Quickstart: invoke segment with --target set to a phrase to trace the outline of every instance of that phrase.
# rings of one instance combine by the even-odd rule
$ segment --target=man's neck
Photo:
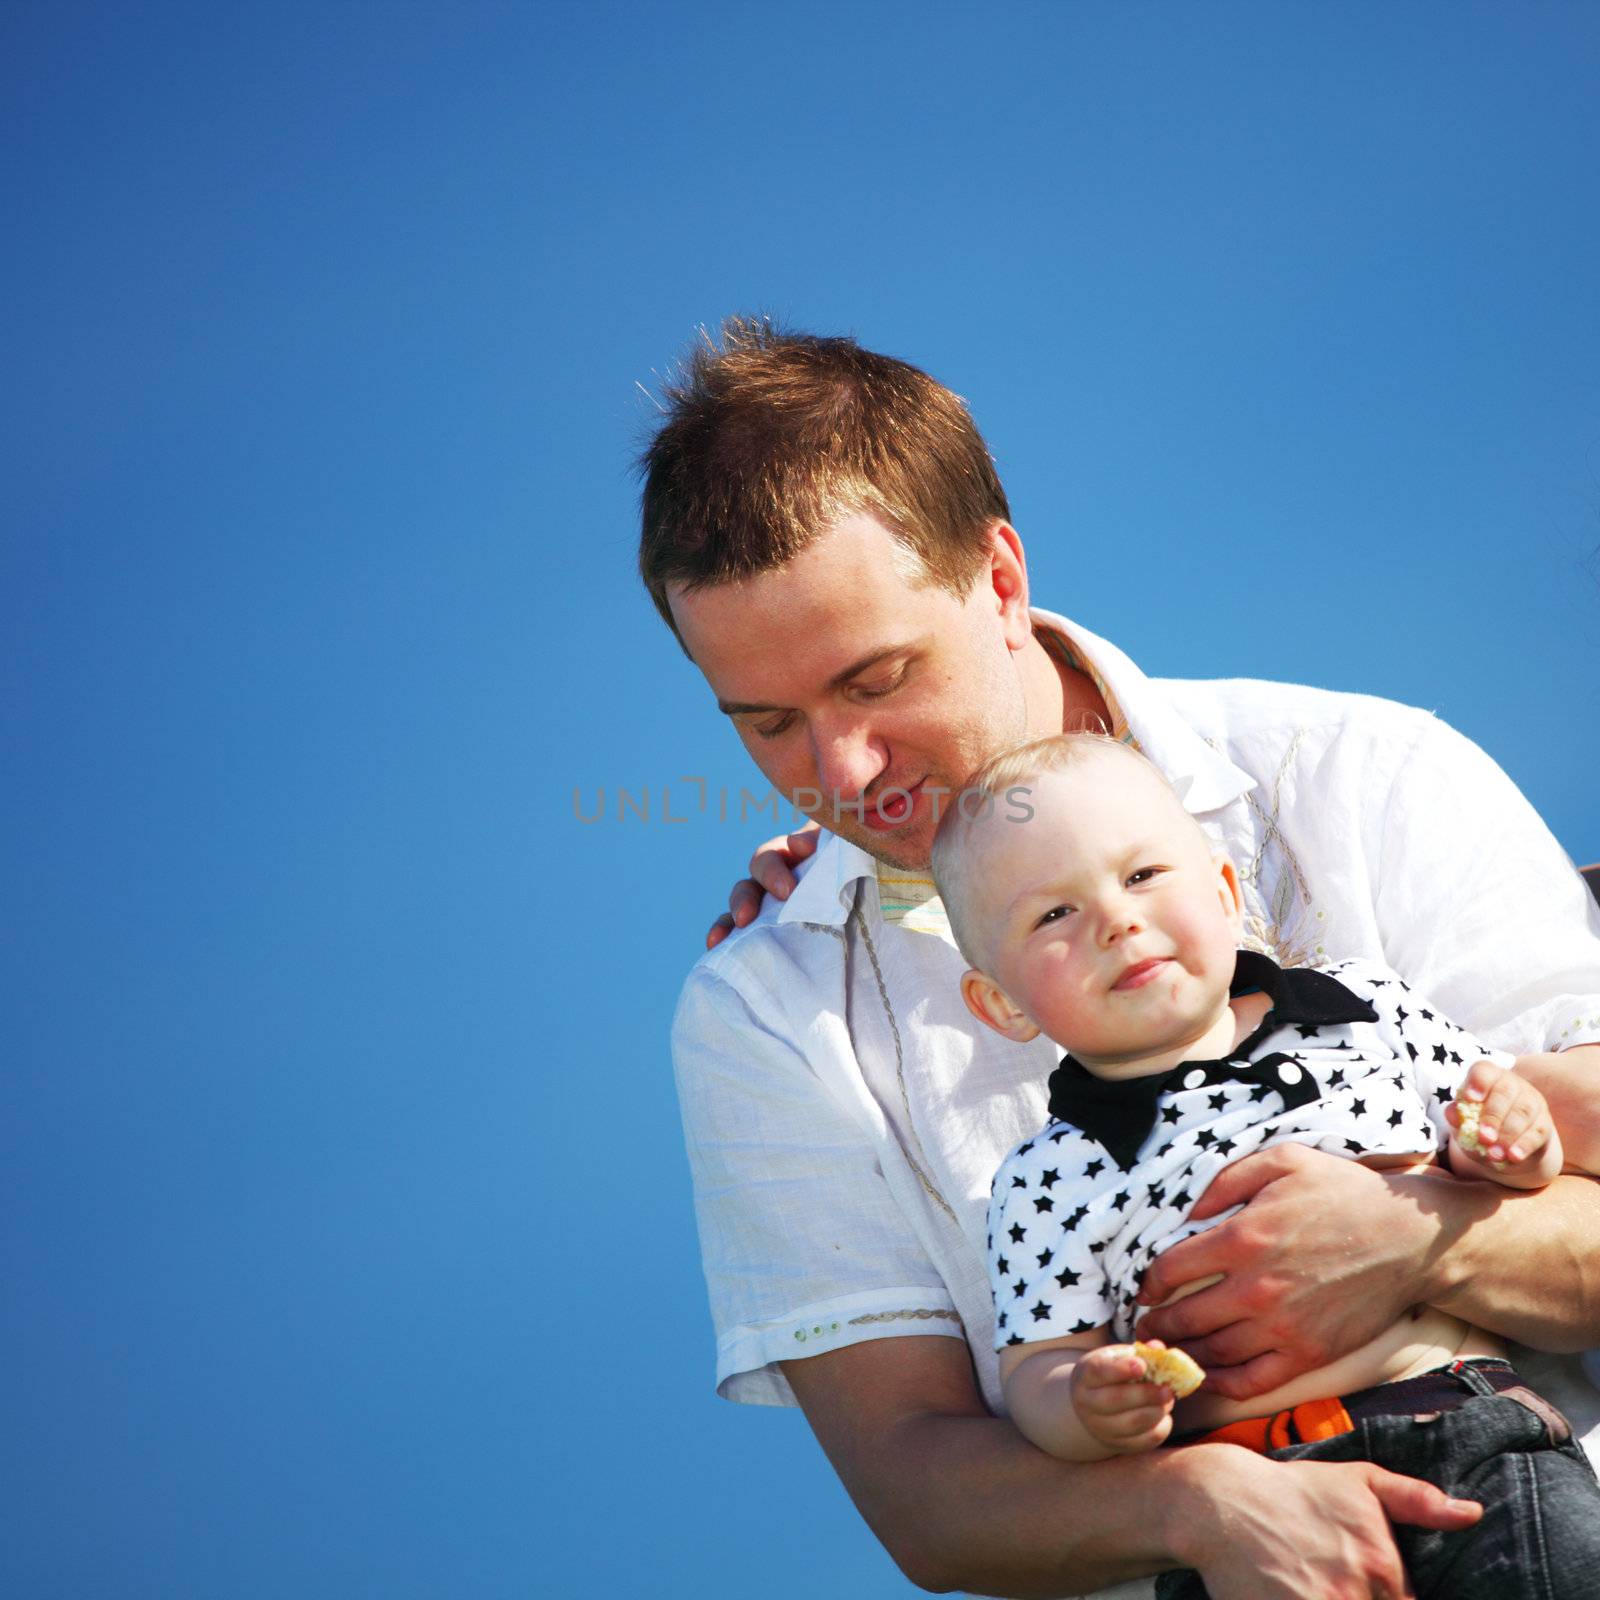
[[[1109,732],[1111,728],[1110,710],[1093,682],[1046,647],[1042,640],[1042,630],[1038,630],[1022,653],[1021,668],[1027,707],[1029,733],[1039,735],[1088,729]]]

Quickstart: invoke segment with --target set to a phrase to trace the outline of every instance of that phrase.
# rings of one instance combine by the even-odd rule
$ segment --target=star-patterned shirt
[[[1115,1340],[1132,1338],[1137,1288],[1145,1270],[1164,1249],[1233,1215],[1192,1222],[1188,1212],[1223,1165],[1266,1146],[1291,1140],[1350,1157],[1433,1153],[1449,1138],[1443,1114],[1473,1062],[1484,1058],[1509,1067],[1514,1057],[1485,1047],[1442,1016],[1385,966],[1357,959],[1321,969],[1282,969],[1265,956],[1241,951],[1231,992],[1265,991],[1273,1005],[1258,1027],[1225,1060],[1189,1061],[1152,1077],[1112,1082],[1095,1078],[1068,1055],[1050,1079],[1050,1126],[1011,1151],[995,1177],[989,1210],[988,1259],[995,1301],[997,1347],[1041,1341],[1110,1325]]]

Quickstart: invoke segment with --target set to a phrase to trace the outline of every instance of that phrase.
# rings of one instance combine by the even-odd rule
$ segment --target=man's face
[[[938,818],[968,773],[990,754],[1029,732],[1016,657],[1031,637],[1020,547],[1008,529],[993,532],[991,562],[961,598],[927,580],[916,559],[870,514],[849,514],[786,566],[746,580],[668,597],[683,640],[763,774],[804,813],[895,867],[926,867]],[[834,799],[859,809],[835,810]]]
[[[1240,927],[1237,882],[1230,864],[1213,857],[1204,836],[1160,778],[1126,753],[1107,749],[1065,770],[1039,774],[1026,783],[1031,814],[996,812],[972,829],[974,918],[985,931],[989,975],[1032,1025],[1104,1076],[1201,1039],[1227,1005]]]

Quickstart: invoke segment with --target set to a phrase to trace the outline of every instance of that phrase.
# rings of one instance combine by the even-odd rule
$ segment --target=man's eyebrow
[[[902,653],[911,647],[901,644],[879,649],[857,660],[833,676],[825,686],[829,689],[838,689],[855,677],[890,657]],[[785,706],[727,701],[718,698],[718,709],[728,715],[763,713],[791,709]]]

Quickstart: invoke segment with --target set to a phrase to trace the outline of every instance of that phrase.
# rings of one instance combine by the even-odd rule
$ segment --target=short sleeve
[[[792,1393],[776,1362],[825,1353],[866,1339],[918,1334],[964,1335],[951,1296],[890,1191],[868,1136],[828,1094],[795,1046],[771,1031],[730,982],[701,966],[689,977],[673,1023],[673,1052],[705,1273],[717,1340],[717,1385],[724,1397],[753,1403],[794,1404]]]
[[[987,1240],[991,1288],[995,1299],[996,1347],[1041,1341],[1093,1330],[1112,1321],[1116,1303],[1101,1258],[1122,1208],[1108,1205],[1096,1181],[1113,1170],[1098,1145],[1059,1125],[1014,1149],[998,1169],[991,1195]]]

